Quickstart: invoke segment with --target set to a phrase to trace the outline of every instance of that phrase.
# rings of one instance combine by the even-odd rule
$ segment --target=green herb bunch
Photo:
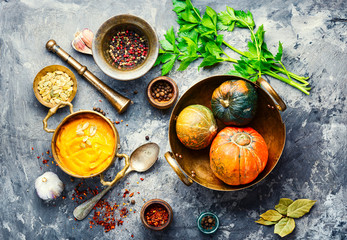
[[[294,218],[299,218],[308,213],[316,201],[308,199],[299,199],[294,201],[290,199],[286,198],[281,198],[278,205],[274,206],[276,210],[269,210],[259,216],[262,218],[254,222],[264,225],[275,225],[274,232],[282,237],[283,237],[289,234],[293,231],[295,227],[295,223]]]
[[[308,95],[310,88],[307,81],[308,77],[299,76],[291,72],[287,71],[281,60],[282,59],[283,47],[279,41],[278,52],[275,56],[269,51],[264,40],[265,31],[262,24],[255,33],[255,23],[251,12],[245,12],[241,10],[236,10],[227,6],[225,11],[218,14],[210,7],[206,6],[206,10],[202,18],[199,10],[193,6],[190,0],[172,0],[173,4],[173,9],[176,13],[178,18],[179,30],[176,35],[172,27],[165,33],[165,39],[160,41],[161,47],[155,66],[162,63],[162,75],[166,75],[173,67],[177,59],[181,62],[178,71],[183,71],[194,61],[199,58],[203,59],[198,68],[206,67],[222,62],[230,62],[234,63],[234,69],[230,70],[227,74],[237,75],[248,79],[254,82],[263,75],[267,75],[278,79],[300,90]],[[250,32],[251,41],[248,42],[248,51],[242,52],[224,41],[224,35],[218,33],[221,31],[227,31],[231,32],[236,28],[247,28]],[[224,50],[225,46],[241,55],[239,61],[228,56]]]

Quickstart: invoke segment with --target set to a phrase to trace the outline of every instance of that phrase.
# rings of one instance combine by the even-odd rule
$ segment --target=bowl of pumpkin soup
[[[65,172],[73,177],[82,178],[87,178],[99,175],[109,168],[114,161],[116,156],[120,156],[124,157],[125,154],[117,154],[119,143],[119,136],[115,127],[109,119],[97,112],[89,110],[80,110],[73,113],[72,104],[68,102],[61,103],[70,106],[70,114],[63,119],[55,130],[47,128],[47,120],[56,113],[61,104],[57,105],[55,108],[51,108],[49,112],[43,121],[45,131],[54,133],[51,142],[53,156],[59,167]]]

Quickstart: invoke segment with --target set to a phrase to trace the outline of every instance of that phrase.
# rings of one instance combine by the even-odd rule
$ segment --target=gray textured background
[[[309,76],[313,88],[310,97],[275,79],[268,79],[289,107],[282,115],[287,131],[286,145],[279,163],[271,174],[258,185],[238,192],[221,192],[205,189],[197,184],[187,187],[180,181],[163,157],[164,152],[170,150],[167,138],[168,122],[171,110],[158,110],[150,106],[145,97],[145,87],[151,79],[160,75],[160,69],[156,67],[143,77],[135,81],[125,82],[114,81],[102,73],[93,61],[92,57],[79,54],[72,49],[70,43],[76,30],[87,27],[95,32],[106,19],[117,14],[128,13],[140,16],[154,26],[160,39],[170,26],[177,28],[175,13],[171,11],[172,7],[171,1],[130,0],[124,1],[40,0],[0,0],[0,145],[0,239],[131,239],[131,234],[137,239],[280,239],[273,232],[273,227],[265,227],[254,223],[260,214],[274,206],[281,197],[314,199],[318,201],[309,214],[297,221],[296,230],[286,239],[347,239],[346,182],[346,83],[347,67],[346,52],[347,30],[346,1],[305,0],[287,1],[272,0],[254,1],[192,1],[202,12],[207,4],[217,11],[224,11],[226,4],[236,9],[251,10],[258,25],[264,24],[268,46],[272,51],[276,51],[278,41],[284,42],[284,62],[288,69],[296,73]],[[117,196],[127,188],[140,194],[134,196],[136,214],[130,213],[124,224],[107,233],[99,226],[90,230],[88,220],[77,222],[72,218],[72,211],[77,205],[72,199],[73,190],[80,181],[71,182],[69,176],[50,163],[47,168],[37,156],[50,149],[51,134],[42,131],[42,120],[48,111],[35,98],[32,88],[32,82],[37,72],[45,66],[55,64],[66,65],[58,57],[46,51],[45,44],[51,38],[56,39],[57,43],[108,84],[133,100],[134,104],[121,117],[111,106],[92,86],[78,76],[79,88],[73,103],[76,109],[90,109],[100,106],[112,120],[124,120],[117,128],[121,137],[122,151],[129,154],[138,146],[146,142],[145,135],[161,146],[160,159],[152,170],[144,174],[132,173],[105,197],[109,202],[123,203],[122,196]],[[140,223],[139,213],[143,199],[162,198],[171,204],[175,217],[170,228],[162,233],[150,232]],[[64,190],[65,200],[61,198],[51,203],[45,203],[38,198],[34,189],[34,180],[47,170],[56,172],[66,185]],[[168,75],[177,81],[181,96],[191,85],[208,76],[224,73],[231,68],[230,64],[221,64],[215,67],[198,71],[196,66],[200,63],[196,62],[183,72],[173,72]],[[213,211],[220,217],[221,227],[213,236],[205,236],[196,228],[196,219],[201,211]],[[226,41],[243,50],[248,36],[248,31],[238,29],[233,35],[225,34]],[[55,127],[67,113],[66,108],[49,121],[50,126]],[[86,181],[86,185],[93,187],[100,186],[98,178]],[[114,166],[107,172],[111,178],[120,166]],[[144,181],[136,184],[140,177],[145,177]]]

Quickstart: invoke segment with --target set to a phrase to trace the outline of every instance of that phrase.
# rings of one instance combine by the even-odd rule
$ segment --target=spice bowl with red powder
[[[149,23],[142,19],[136,16],[128,14],[123,14],[112,17],[103,23],[98,30],[93,40],[92,47],[93,57],[96,63],[103,72],[110,77],[121,81],[133,80],[139,78],[148,72],[154,64],[157,58],[159,50],[159,45],[156,33]]]
[[[174,80],[168,77],[164,76],[160,76],[151,80],[147,87],[147,97],[150,104],[155,107],[159,109],[165,109],[169,108],[174,104],[178,97],[178,89],[177,85]]]
[[[151,200],[150,200],[144,204],[141,210],[141,215],[140,215],[142,223],[149,229],[157,231],[163,230],[167,228],[170,224],[172,220],[173,214],[172,208],[171,207],[168,203],[163,200],[159,199],[153,199]]]

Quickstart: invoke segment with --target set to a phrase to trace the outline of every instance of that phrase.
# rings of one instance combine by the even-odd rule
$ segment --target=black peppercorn
[[[173,96],[172,91],[173,93],[173,90],[172,85],[164,81],[158,81],[152,86],[151,90],[151,94],[153,97],[155,99],[160,102],[163,101],[169,101]]]

